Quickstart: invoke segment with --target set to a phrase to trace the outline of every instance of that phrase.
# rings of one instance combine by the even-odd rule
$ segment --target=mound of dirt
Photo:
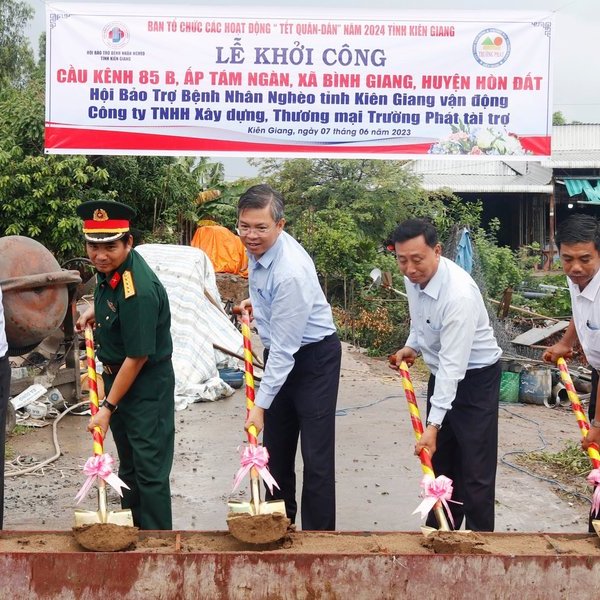
[[[230,513],[227,519],[227,523],[230,533],[237,539],[244,542],[252,544],[266,544],[274,542],[283,538],[286,534],[291,523],[289,519],[284,515],[280,513],[253,515],[242,513]]]
[[[122,526],[109,523],[86,525],[79,527],[73,527],[73,533],[75,538],[78,543],[87,550],[101,552],[111,552],[124,550],[130,547],[137,541],[139,531],[137,527]]]
[[[216,282],[222,302],[232,301],[234,305],[249,297],[248,286],[248,279],[235,274],[223,273],[216,273]]]
[[[432,549],[435,554],[489,554],[493,551],[487,548],[485,540],[480,534],[470,531],[434,531],[422,541],[424,547]]]

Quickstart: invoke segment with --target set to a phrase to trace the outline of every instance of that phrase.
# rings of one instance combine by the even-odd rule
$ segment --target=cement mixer
[[[46,370],[39,368],[26,369],[20,365],[27,365],[27,361],[10,361],[19,366],[13,369],[10,396],[15,396],[33,384],[40,375],[44,375],[45,383],[60,390],[65,400],[79,398],[80,388],[78,345],[74,329],[74,298],[77,285],[81,283],[80,271],[63,270],[53,255],[39,242],[23,236],[0,237],[0,286],[2,290],[9,355],[13,357],[25,355],[51,336],[56,339],[54,356],[49,361]]]

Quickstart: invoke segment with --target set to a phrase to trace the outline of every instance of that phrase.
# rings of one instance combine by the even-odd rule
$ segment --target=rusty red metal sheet
[[[82,600],[106,597],[121,600],[161,599],[165,600],[330,599],[423,599],[518,598],[553,600],[575,597],[600,585],[600,560],[597,552],[588,555],[564,554],[542,556],[530,555],[458,554],[449,555],[392,553],[387,551],[363,553],[309,553],[293,548],[283,552],[245,550],[234,552],[194,551],[168,551],[159,553],[152,549],[113,553],[27,551],[25,543],[23,551],[0,552],[0,587],[11,599]],[[179,535],[182,540],[195,532],[144,532],[167,540]],[[25,532],[3,532],[1,537],[21,535]]]

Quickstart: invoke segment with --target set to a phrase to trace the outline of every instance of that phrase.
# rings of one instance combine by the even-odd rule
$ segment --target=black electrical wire
[[[550,483],[569,495],[577,497],[591,504],[591,499],[587,496],[575,491],[568,489],[555,479],[541,476],[534,473],[524,468],[507,461],[505,457],[512,455],[523,455],[532,452],[542,452],[548,445],[543,436],[540,424],[536,421],[513,412],[502,406],[500,408],[512,416],[516,417],[533,424],[537,427],[537,434],[542,444],[540,448],[535,449],[531,451],[521,450],[511,451],[504,453],[499,460],[508,467],[542,481]]]
[[[368,404],[351,407],[347,407],[342,409],[337,409],[335,415],[336,416],[347,416],[348,412],[361,409],[370,407],[378,404],[386,400],[393,399],[401,399],[401,395],[390,395],[379,399],[373,402]]]

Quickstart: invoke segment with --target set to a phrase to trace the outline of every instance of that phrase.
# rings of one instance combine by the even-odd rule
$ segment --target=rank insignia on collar
[[[110,287],[114,290],[116,288],[119,283],[121,279],[121,275],[117,272],[115,272],[111,278],[108,283]]]
[[[115,306],[111,301],[107,300],[107,304],[109,309],[113,312],[116,313],[117,311]]]
[[[124,295],[126,299],[135,295],[136,293],[132,275],[130,271],[126,269],[123,273],[122,279],[123,283]]]

